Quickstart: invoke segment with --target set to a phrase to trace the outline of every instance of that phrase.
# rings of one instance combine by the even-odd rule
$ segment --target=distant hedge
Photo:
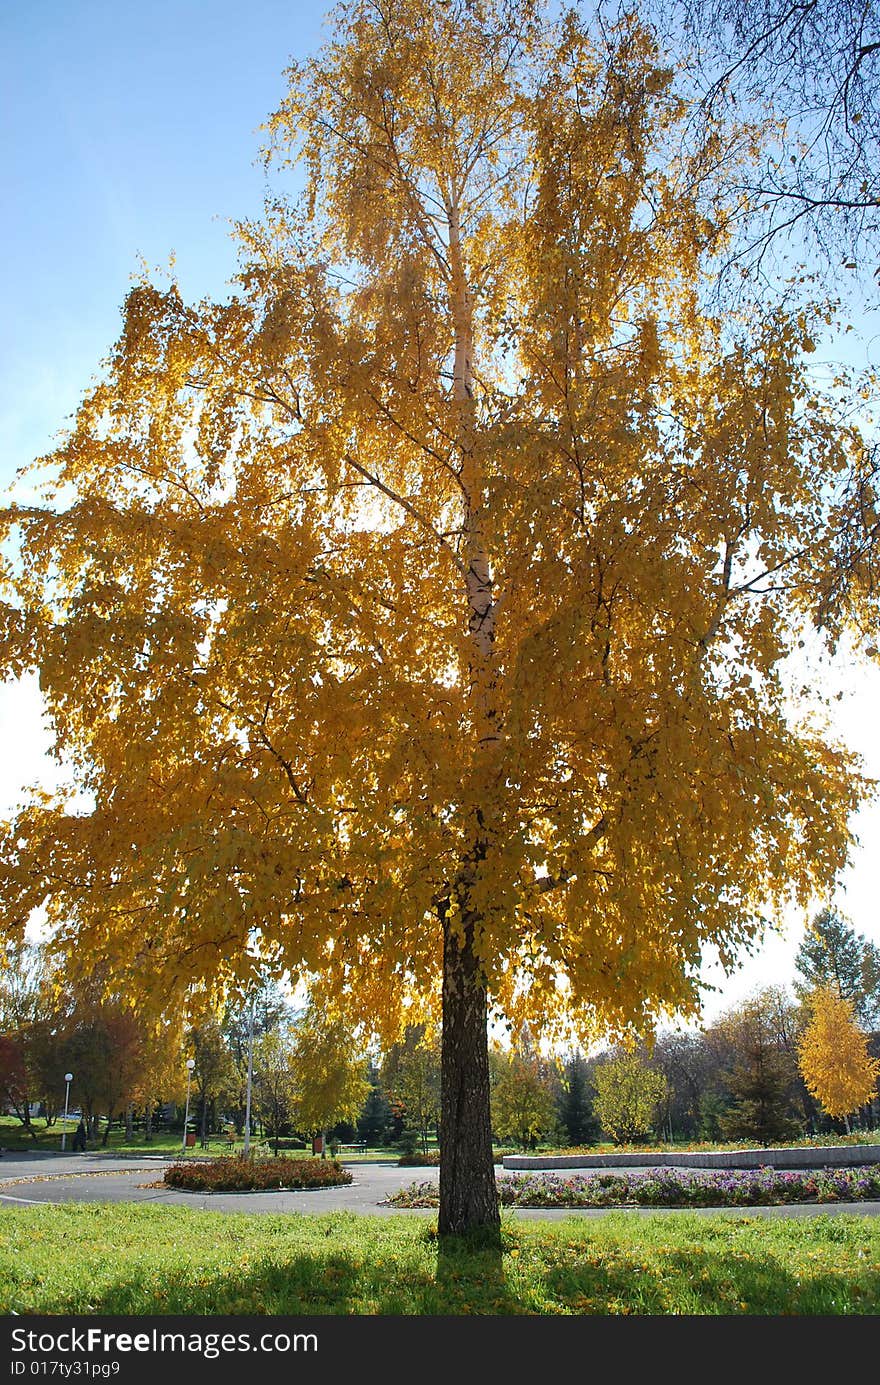
[[[209,1161],[180,1162],[169,1166],[163,1176],[165,1185],[190,1191],[242,1191],[316,1188],[349,1184],[352,1180],[352,1174],[333,1159],[299,1159],[280,1157],[269,1159],[250,1159],[239,1156],[228,1156]]]

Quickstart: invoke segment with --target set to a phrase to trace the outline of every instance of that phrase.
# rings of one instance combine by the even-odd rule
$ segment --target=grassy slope
[[[880,1219],[844,1215],[803,1220],[691,1216],[686,1213],[641,1218],[615,1214],[592,1220],[516,1223],[505,1217],[502,1254],[475,1250],[439,1251],[433,1224],[401,1217],[266,1215],[255,1218],[178,1208],[74,1203],[63,1207],[0,1209],[0,1309],[1,1313],[128,1314],[569,1314],[865,1314],[880,1309]]]

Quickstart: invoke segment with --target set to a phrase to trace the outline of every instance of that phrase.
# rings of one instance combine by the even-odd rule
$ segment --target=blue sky
[[[138,6],[111,0],[39,0],[0,6],[0,161],[5,214],[0,223],[0,484],[9,483],[16,468],[47,448],[118,333],[120,306],[141,256],[151,265],[165,265],[173,252],[186,296],[219,293],[235,266],[227,221],[259,211],[265,183],[256,130],[284,94],[283,71],[290,58],[320,44],[324,4],[261,0],[244,5],[225,0],[153,0]]]
[[[220,295],[236,264],[227,221],[259,212],[265,185],[257,127],[281,100],[287,61],[316,48],[324,36],[325,4],[284,0],[152,0],[140,6],[108,0],[35,0],[0,5],[0,173],[5,211],[0,227],[0,488],[11,483],[17,469],[48,449],[118,334],[121,304],[142,257],[152,266],[165,266],[173,253],[184,296]],[[53,773],[44,762],[38,698],[32,681],[0,690],[0,813],[13,805],[22,784]],[[859,930],[880,941],[880,809],[865,811],[856,826],[863,841],[839,901]],[[880,777],[880,677],[845,669],[839,724],[847,739],[864,754],[868,771]],[[785,939],[774,938],[707,1009],[707,1015],[759,983],[788,982],[804,919],[794,916]]]

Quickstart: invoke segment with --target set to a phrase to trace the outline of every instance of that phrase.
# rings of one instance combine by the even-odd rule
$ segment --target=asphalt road
[[[399,1210],[384,1204],[390,1193],[416,1182],[439,1181],[438,1168],[402,1168],[389,1161],[341,1161],[352,1171],[353,1183],[340,1187],[309,1190],[242,1193],[188,1193],[161,1185],[162,1170],[172,1160],[159,1156],[121,1157],[96,1153],[74,1154],[34,1153],[5,1153],[0,1164],[0,1208],[72,1202],[148,1202],[159,1205],[182,1205],[202,1210],[257,1213],[319,1213],[343,1210],[355,1213],[377,1215],[436,1216],[434,1209]],[[880,1201],[721,1209],[713,1208],[692,1209],[697,1215],[803,1217],[844,1214],[880,1215]],[[558,1220],[571,1216],[596,1217],[608,1215],[608,1209],[514,1209],[516,1218]],[[667,1215],[672,1209],[641,1208],[625,1210],[630,1216]]]

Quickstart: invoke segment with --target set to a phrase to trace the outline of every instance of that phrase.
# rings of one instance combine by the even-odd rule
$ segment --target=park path
[[[392,1161],[342,1161],[353,1174],[353,1183],[340,1187],[290,1191],[282,1190],[248,1193],[189,1193],[161,1185],[162,1169],[174,1160],[161,1156],[119,1156],[99,1153],[71,1154],[28,1152],[4,1154],[0,1168],[0,1209],[46,1204],[55,1205],[71,1202],[127,1202],[172,1205],[224,1212],[313,1214],[340,1211],[373,1215],[437,1216],[433,1209],[400,1210],[384,1204],[390,1194],[415,1182],[439,1182],[438,1168],[402,1168]],[[690,1209],[698,1216],[806,1217],[844,1213],[874,1216],[880,1214],[879,1202],[791,1205],[772,1207]],[[617,1209],[511,1209],[517,1219],[563,1220],[567,1217],[601,1217],[619,1209],[632,1216],[667,1215],[676,1209],[643,1208]],[[496,1175],[505,1172],[499,1164]]]

